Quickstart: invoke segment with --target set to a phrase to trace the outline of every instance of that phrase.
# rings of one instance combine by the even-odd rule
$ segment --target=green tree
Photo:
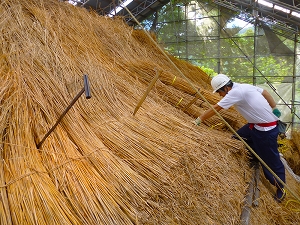
[[[289,82],[287,76],[292,75],[292,60],[291,56],[278,56],[271,53],[269,47],[267,40],[261,29],[256,35],[254,31],[254,25],[243,28],[238,24],[234,26],[230,26],[231,22],[235,20],[237,13],[223,8],[216,7],[211,0],[198,0],[196,5],[195,1],[187,0],[183,1],[177,0],[171,0],[169,4],[165,5],[157,14],[157,19],[154,15],[143,22],[144,26],[149,29],[154,27],[159,41],[169,53],[181,59],[187,60],[201,68],[209,68],[214,71],[227,74],[239,81],[250,83],[264,83],[267,79],[271,82]],[[286,44],[292,46],[291,41]]]

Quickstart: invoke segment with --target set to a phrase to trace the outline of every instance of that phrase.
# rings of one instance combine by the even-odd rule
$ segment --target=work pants
[[[285,184],[285,169],[280,157],[278,150],[278,146],[277,139],[279,133],[278,126],[269,131],[260,131],[254,128],[250,129],[248,123],[241,128],[237,132],[254,151],[267,165]],[[269,182],[277,187],[283,188],[283,186],[273,175],[263,164],[262,166],[265,177],[269,180]]]

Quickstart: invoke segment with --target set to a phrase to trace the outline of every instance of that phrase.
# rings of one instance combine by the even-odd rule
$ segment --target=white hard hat
[[[211,85],[213,89],[213,93],[214,93],[219,89],[226,85],[230,80],[230,78],[223,74],[218,74],[217,76],[213,77],[213,79],[211,81]]]

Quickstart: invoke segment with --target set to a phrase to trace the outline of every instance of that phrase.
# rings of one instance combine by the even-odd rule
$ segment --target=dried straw
[[[195,90],[178,73],[143,31],[136,31],[126,25],[121,18],[111,19],[69,4],[52,0],[29,1],[5,0],[0,3],[1,48],[0,63],[0,72],[2,79],[0,86],[1,113],[0,118],[1,140],[0,201],[0,224],[200,224],[238,224],[245,192],[251,173],[248,166],[244,146],[238,141],[233,139],[224,125],[219,125],[220,118],[214,117],[199,127],[193,125],[192,120],[210,106],[199,99],[184,112],[184,108],[195,96]],[[294,224],[300,222],[298,214],[272,200],[272,187],[268,188],[267,181],[259,185],[262,192],[260,206],[252,211],[251,222],[262,224]],[[212,105],[220,99],[211,93],[210,78],[200,69],[170,56],[172,60],[190,81]],[[39,149],[36,146],[83,87],[83,74],[88,74],[93,97],[87,101],[82,95]],[[132,112],[155,74],[161,68],[162,73],[135,116]],[[229,124],[236,128],[240,127],[244,121],[234,109],[221,113]],[[297,187],[289,176],[288,183]]]

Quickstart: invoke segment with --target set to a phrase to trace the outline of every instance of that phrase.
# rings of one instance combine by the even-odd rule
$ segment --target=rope
[[[175,75],[174,78],[172,81],[171,85],[173,85],[177,77]]]
[[[189,84],[209,106],[215,113],[238,138],[252,153],[265,167],[284,187],[287,190],[300,202],[300,198],[291,190],[289,186],[284,183],[271,169],[255,152],[237,133],[227,122],[214,108],[208,101],[198,90],[192,83],[182,72],[172,61],[168,56],[164,50],[159,46],[151,36],[137,20],[127,7],[125,6],[126,11],[129,13],[134,20],[143,30],[148,37],[153,43],[161,52],[166,58],[174,67],[178,72]],[[122,4],[124,3],[120,0],[119,0]]]
[[[300,176],[296,175],[293,171],[289,166],[286,160],[284,159],[282,154],[280,154],[280,158],[285,167],[290,174],[296,181],[300,183]]]
[[[176,107],[182,102],[183,98],[182,97],[176,105]]]
[[[288,208],[288,205],[292,203],[297,204],[299,204],[300,207],[300,201],[292,200],[288,200],[285,205],[286,208]],[[293,207],[291,210],[291,207],[289,207],[291,211],[298,212],[300,212],[300,209],[296,209],[296,207]]]
[[[220,125],[222,125],[222,123],[218,123],[216,124],[211,126],[210,129],[212,129]]]
[[[1,185],[0,188],[5,188],[20,180],[24,178],[35,174],[46,173],[52,172],[69,163],[83,159],[83,158],[88,159],[90,156],[91,155],[100,150],[102,149],[97,149],[87,154],[77,157],[67,159],[66,161],[47,171],[39,171],[35,169],[31,168],[30,169],[34,171],[22,175],[12,180],[11,180],[4,185]]]

